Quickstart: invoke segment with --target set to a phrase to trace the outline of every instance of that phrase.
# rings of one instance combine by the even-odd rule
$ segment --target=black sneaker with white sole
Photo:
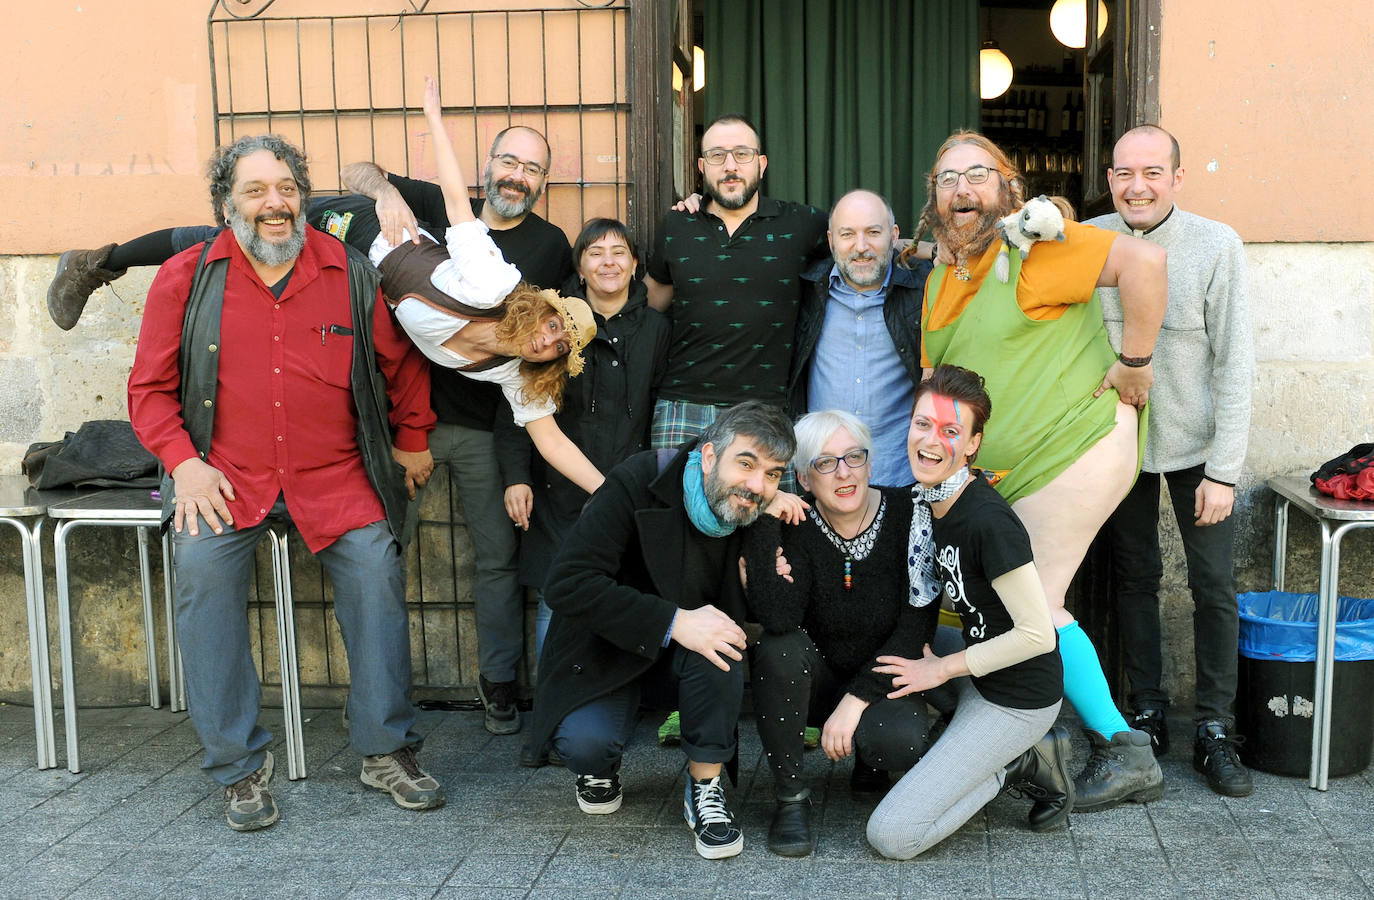
[[[584,775],[577,776],[576,791],[578,804],[582,811],[589,814],[611,814],[621,807],[623,796],[618,774],[613,773],[607,777]]]
[[[744,844],[743,834],[733,815],[727,808],[720,776],[698,781],[687,774],[684,801],[684,818],[696,837],[696,850],[702,858],[713,859],[727,858],[740,854]]]

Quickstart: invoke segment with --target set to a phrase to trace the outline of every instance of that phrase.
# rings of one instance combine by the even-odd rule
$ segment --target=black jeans
[[[560,722],[552,742],[568,770],[576,774],[606,777],[619,771],[624,749],[632,736],[641,699],[648,707],[680,709],[681,745],[689,760],[704,763],[728,763],[735,755],[738,717],[743,696],[743,663],[731,661],[730,671],[721,670],[703,656],[672,642],[643,676],[572,711]]]
[[[1238,618],[1233,559],[1235,514],[1212,526],[1194,525],[1195,492],[1204,475],[1200,465],[1164,475],[1182,537],[1190,589],[1195,607],[1193,616],[1196,670],[1196,723],[1219,720],[1234,727],[1233,706],[1237,683]],[[1162,688],[1161,632],[1158,593],[1162,576],[1162,561],[1158,534],[1160,474],[1141,472],[1135,485],[1110,518],[1116,599],[1123,645],[1123,662],[1130,681],[1129,702],[1133,709],[1150,708],[1167,709],[1169,698]]]
[[[754,703],[760,737],[775,780],[778,798],[793,798],[806,793],[803,771],[804,726],[824,723],[843,696],[848,679],[828,665],[806,632],[799,629],[782,635],[765,634],[751,649],[750,662]],[[870,705],[863,713],[853,739],[856,760],[871,767],[892,771],[903,771],[913,766],[926,750],[929,721],[924,697],[917,693],[895,700],[885,699]]]

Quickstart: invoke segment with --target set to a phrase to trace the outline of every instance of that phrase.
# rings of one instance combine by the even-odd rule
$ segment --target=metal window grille
[[[340,169],[355,160],[373,160],[389,171],[426,179],[436,173],[421,104],[425,72],[439,79],[447,125],[467,176],[479,182],[494,135],[512,124],[534,127],[549,138],[552,157],[547,187],[534,210],[574,237],[584,220],[599,215],[625,219],[632,185],[626,163],[630,106],[627,72],[628,0],[585,0],[563,7],[430,11],[428,0],[396,14],[291,15],[288,0],[214,0],[207,22],[217,145],[247,134],[278,132],[308,154],[316,193],[341,190]],[[415,686],[422,688],[471,687],[478,680],[472,554],[460,500],[441,466],[424,497],[418,534],[408,550],[408,585]],[[293,536],[293,581],[303,686],[321,688],[347,684],[347,666],[327,584],[319,566]],[[270,565],[263,547],[258,560],[257,597],[250,605],[260,667],[267,681],[277,677]]]

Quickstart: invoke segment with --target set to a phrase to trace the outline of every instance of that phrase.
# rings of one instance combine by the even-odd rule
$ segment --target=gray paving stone
[[[482,853],[469,856],[460,863],[446,881],[445,887],[461,886],[484,887],[510,887],[527,888],[533,885],[548,861],[547,857],[541,854]]]
[[[377,884],[355,884],[345,896],[351,900],[426,900],[435,896],[438,890],[435,886],[401,883],[379,883]]]
[[[1087,896],[1081,873],[1076,867],[1052,865],[1053,856],[1043,856],[1037,866],[1016,865],[1008,866],[998,863],[990,866],[990,874],[994,895],[1000,898],[1080,898]]]

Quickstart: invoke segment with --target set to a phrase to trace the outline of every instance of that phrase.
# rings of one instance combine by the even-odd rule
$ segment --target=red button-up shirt
[[[307,239],[280,300],[259,279],[231,231],[225,230],[210,249],[206,262],[229,258],[221,320],[218,372],[212,442],[206,462],[222,472],[236,493],[228,507],[237,528],[262,522],[279,495],[284,495],[293,520],[311,551],[322,550],[347,531],[384,519],[384,509],[366,474],[357,439],[357,414],[350,381],[354,341],[344,245],[309,227]],[[129,415],[139,439],[170,470],[197,454],[182,418],[178,361],[184,316],[194,269],[201,249],[199,244],[166,262],[150,287],[128,390]],[[377,359],[386,378],[395,447],[408,451],[424,451],[435,419],[430,407],[428,365],[378,298],[372,323]]]

